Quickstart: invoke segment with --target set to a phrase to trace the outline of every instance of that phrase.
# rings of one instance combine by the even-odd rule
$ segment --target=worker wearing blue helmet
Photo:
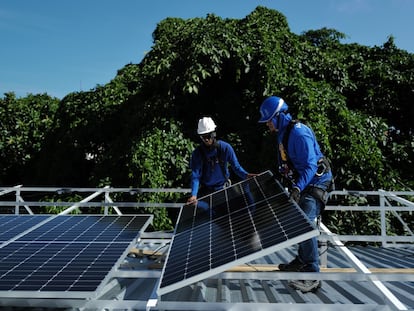
[[[324,207],[328,196],[328,190],[332,184],[333,178],[329,163],[321,151],[314,133],[308,126],[292,118],[288,110],[288,106],[281,97],[271,96],[264,100],[260,108],[260,123],[266,123],[270,131],[277,134],[279,173],[291,182],[290,196],[302,209],[311,221],[316,221]],[[319,272],[319,259],[317,237],[299,243],[297,256],[289,263],[279,265],[279,270],[286,271]],[[320,280],[294,280],[289,283],[290,286],[303,292],[316,291],[321,285]]]

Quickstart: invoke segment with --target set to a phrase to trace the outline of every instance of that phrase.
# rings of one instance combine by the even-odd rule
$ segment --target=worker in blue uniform
[[[314,133],[311,128],[293,118],[288,111],[288,106],[282,98],[275,96],[270,96],[263,101],[260,108],[261,117],[259,123],[265,123],[271,132],[277,133],[278,157],[279,171],[285,179],[290,180],[290,197],[297,203],[312,222],[316,222],[327,201],[329,189],[333,182],[333,178],[329,163],[321,151]],[[278,265],[281,271],[319,272],[319,259],[317,237],[299,243],[297,256],[289,263]],[[321,287],[320,280],[293,280],[288,284],[294,288],[306,292],[314,291]]]
[[[243,180],[257,174],[250,174],[240,165],[234,150],[230,144],[224,141],[216,139],[216,125],[211,117],[204,117],[199,120],[198,124],[197,133],[201,140],[201,144],[193,151],[190,164],[191,170],[191,196],[188,198],[187,203],[195,203],[197,198],[222,189],[230,184],[230,173],[228,167],[228,163],[236,175]]]

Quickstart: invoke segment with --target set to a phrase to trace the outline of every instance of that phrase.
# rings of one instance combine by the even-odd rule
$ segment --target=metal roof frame
[[[330,195],[373,196],[378,196],[380,203],[376,206],[343,206],[327,205],[326,210],[349,210],[368,211],[375,210],[380,212],[381,222],[381,236],[359,236],[335,235],[322,223],[321,228],[324,233],[320,236],[320,240],[326,240],[335,245],[349,260],[357,272],[351,273],[327,272],[318,274],[274,271],[270,272],[223,272],[210,279],[231,280],[285,280],[297,278],[344,282],[348,281],[369,283],[378,293],[373,296],[385,299],[376,303],[349,304],[303,303],[266,302],[252,301],[223,302],[166,300],[162,297],[157,297],[155,293],[160,272],[156,270],[142,270],[128,269],[122,263],[111,271],[107,281],[102,287],[96,297],[85,299],[80,299],[72,297],[59,297],[55,299],[44,299],[40,297],[1,297],[0,306],[59,308],[65,308],[77,310],[124,309],[133,310],[217,310],[318,310],[348,310],[352,305],[352,310],[414,310],[413,304],[408,306],[392,293],[383,282],[414,282],[414,273],[401,274],[397,273],[376,273],[369,270],[343,242],[348,241],[357,241],[380,242],[384,248],[395,247],[413,247],[413,229],[407,224],[403,224],[407,234],[403,236],[388,236],[386,232],[386,218],[388,213],[409,212],[414,211],[414,203],[408,199],[414,198],[414,192],[368,191],[333,191]],[[61,215],[70,213],[81,206],[95,206],[113,208],[116,214],[122,214],[121,207],[146,206],[179,208],[182,204],[173,204],[138,202],[114,202],[109,195],[115,192],[182,192],[186,193],[190,189],[179,189],[99,188],[59,188],[29,187],[16,186],[0,188],[0,197],[15,192],[15,201],[0,201],[0,207],[15,207],[14,212],[19,214],[22,206],[29,215],[32,206],[44,206],[52,202],[24,202],[23,193],[33,191],[66,192],[94,192],[78,203],[68,202],[58,202],[62,206],[69,206]],[[160,244],[166,245],[171,237],[171,233],[149,233],[143,232],[138,242],[141,246],[150,245],[149,247]],[[145,282],[149,287],[149,293],[147,297],[134,300],[126,296],[127,292],[139,288],[139,282]],[[90,202],[103,194],[105,202]],[[401,217],[396,216],[399,220],[403,222]]]

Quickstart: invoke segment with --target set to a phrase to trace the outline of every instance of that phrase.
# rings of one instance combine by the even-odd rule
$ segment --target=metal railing
[[[380,235],[337,235],[337,238],[345,242],[372,242],[381,243],[383,247],[392,246],[392,247],[401,246],[405,246],[407,243],[412,245],[414,242],[414,228],[403,219],[402,214],[404,213],[412,219],[414,216],[414,191],[387,191],[383,190],[373,191],[356,191],[345,190],[341,191],[331,191],[328,203],[325,210],[330,211],[352,211],[364,213],[365,212],[378,212],[380,223]],[[401,225],[404,230],[404,235],[395,233],[389,223],[390,217],[394,217]]]
[[[14,208],[14,214],[26,213],[34,214],[32,207],[45,207],[52,206],[65,208],[60,214],[68,214],[82,207],[103,208],[103,214],[107,215],[111,209],[117,214],[122,214],[121,208],[159,207],[170,208],[180,208],[184,202],[171,203],[165,202],[151,202],[141,201],[140,196],[151,193],[181,193],[185,196],[190,192],[190,188],[115,188],[108,186],[100,188],[41,187],[25,187],[21,185],[10,187],[0,187],[0,212],[4,212],[4,207]],[[414,243],[414,229],[411,224],[407,224],[402,217],[402,213],[414,214],[414,191],[387,191],[383,190],[373,191],[365,191],[337,190],[331,192],[325,211],[378,212],[380,223],[380,235],[361,235],[355,234],[349,235],[343,234],[335,236],[344,242],[372,242],[381,243],[383,247],[405,245]],[[57,201],[47,201],[41,200],[31,201],[26,198],[43,198],[46,194],[53,195],[57,198],[62,194],[65,198],[69,194],[85,195],[85,197],[77,202]],[[393,234],[389,224],[390,217],[396,218],[404,229],[404,235]],[[128,200],[120,201],[115,201],[114,196],[121,193],[127,194]]]
[[[187,188],[113,188],[109,186],[98,188],[41,187],[23,187],[21,184],[13,187],[0,187],[0,212],[5,207],[14,207],[14,214],[22,214],[21,208],[24,208],[24,212],[30,214],[34,214],[32,207],[68,207],[60,214],[68,214],[82,207],[87,207],[104,208],[104,215],[108,214],[111,207],[116,214],[122,215],[120,207],[151,207],[180,208],[184,203],[163,203],[140,201],[140,196],[144,194],[153,193],[180,193],[187,194],[191,190]],[[25,197],[31,197],[36,196],[42,198],[48,194],[53,195],[57,198],[61,195],[77,194],[78,195],[91,193],[78,202],[59,201],[47,201],[41,200],[31,201],[25,200]],[[130,198],[126,201],[114,201],[113,194],[129,194]],[[1,200],[1,199],[8,195],[8,200]],[[9,196],[14,193],[13,200]],[[100,201],[96,201],[98,197],[102,197]]]

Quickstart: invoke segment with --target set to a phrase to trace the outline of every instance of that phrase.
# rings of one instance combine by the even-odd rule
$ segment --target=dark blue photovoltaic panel
[[[36,243],[27,243],[13,242],[0,249],[0,291],[50,291],[54,292],[59,291],[77,292],[81,291],[95,291],[105,277],[129,245],[128,243]]]
[[[100,242],[107,242],[115,239],[119,242],[125,241],[129,242],[137,236],[137,228],[141,228],[148,221],[148,217],[132,217],[112,215],[108,216],[94,215],[82,216],[84,215],[69,215],[67,216],[58,216],[40,227],[22,237],[17,241],[72,241],[87,242],[91,241]]]
[[[229,268],[240,263],[245,263],[275,251],[315,236],[319,233],[294,201],[290,199],[279,182],[275,180],[269,171],[244,181],[224,190],[219,191],[200,199],[196,205],[187,205],[182,208],[168,256],[161,278],[158,294],[162,294],[195,282],[224,271]]]
[[[122,260],[122,256],[132,244],[134,239],[148,226],[152,217],[151,215],[108,216],[92,215],[85,216],[81,215],[53,216],[49,215],[39,228],[27,229],[27,233],[18,239],[4,242],[0,248],[0,296],[19,297],[19,292],[31,291],[36,298],[36,293],[42,293],[43,297],[53,298],[64,293],[70,297],[81,298],[89,297],[98,288],[117,262]],[[38,216],[14,216],[14,222],[19,220],[26,224],[30,218],[34,219]],[[0,219],[6,220],[9,216]]]
[[[51,216],[45,215],[0,215],[0,243],[7,241],[12,238],[20,234],[30,228],[46,219]]]

